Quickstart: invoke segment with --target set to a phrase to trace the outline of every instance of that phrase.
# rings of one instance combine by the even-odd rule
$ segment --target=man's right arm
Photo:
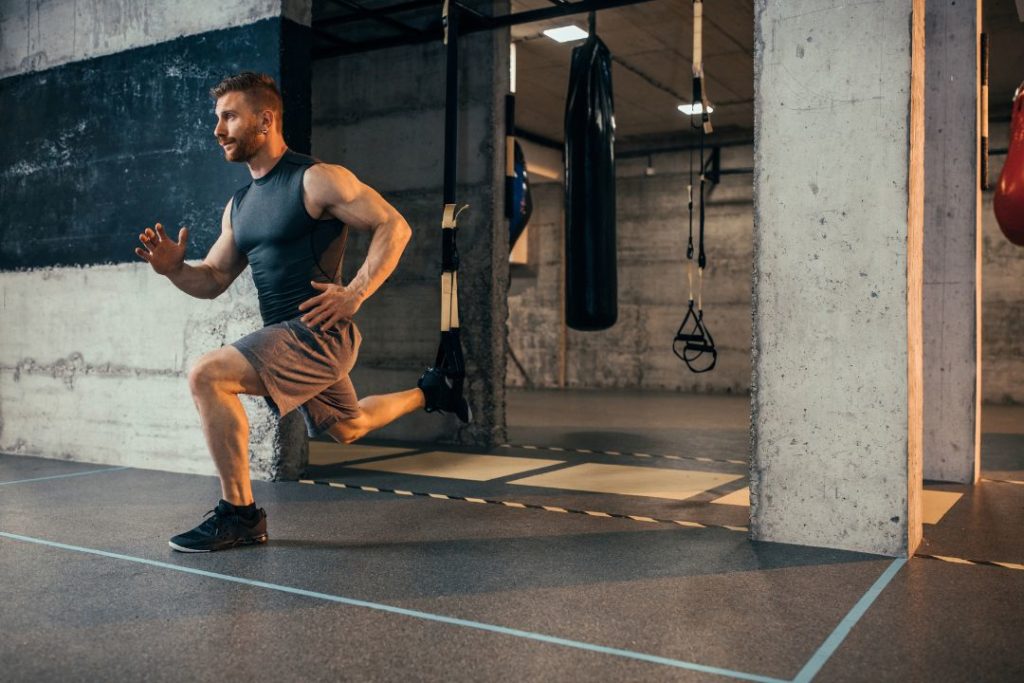
[[[197,266],[191,266],[183,262],[179,268],[166,274],[169,280],[177,287],[186,293],[196,298],[213,299],[222,294],[248,265],[247,257],[237,248],[234,239],[231,221],[231,212],[232,200],[229,200],[222,215],[221,234],[202,263]]]

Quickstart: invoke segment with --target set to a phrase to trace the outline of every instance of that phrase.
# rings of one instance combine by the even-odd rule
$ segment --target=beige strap
[[[693,44],[693,75],[696,77],[702,77],[702,21],[703,3],[699,0],[693,2],[693,19],[694,23]]]
[[[515,136],[507,135],[506,138],[506,177],[515,177]]]
[[[457,221],[462,212],[469,208],[470,205],[463,205],[457,208],[458,205],[454,204],[446,204],[444,207],[442,223],[442,229],[457,229]]]
[[[458,287],[457,276],[458,272],[443,272],[441,278],[441,331],[444,332],[459,328],[458,295],[457,291]]]

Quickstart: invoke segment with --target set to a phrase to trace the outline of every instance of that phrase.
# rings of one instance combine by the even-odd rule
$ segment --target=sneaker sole
[[[253,538],[237,540],[232,544],[215,550],[221,550],[228,549],[239,546],[260,544],[268,542],[268,534],[263,534]],[[214,551],[214,549],[199,549],[183,547],[168,540],[168,545],[173,549],[179,552],[186,553],[206,553]]]

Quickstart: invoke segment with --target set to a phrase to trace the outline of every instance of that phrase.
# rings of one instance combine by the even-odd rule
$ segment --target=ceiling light
[[[584,39],[588,37],[588,32],[576,26],[572,25],[568,26],[550,29],[543,31],[544,35],[560,43],[569,42]]]
[[[678,110],[687,115],[697,115],[703,113],[702,104],[698,102],[694,104],[682,104],[678,106]],[[708,110],[709,114],[713,112],[714,108],[709,105]]]

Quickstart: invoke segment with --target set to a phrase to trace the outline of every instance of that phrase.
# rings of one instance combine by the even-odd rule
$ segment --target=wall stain
[[[0,371],[13,371],[13,380],[18,383],[23,375],[46,375],[63,381],[68,390],[73,390],[76,377],[83,375],[96,375],[108,377],[184,377],[184,370],[141,368],[111,363],[95,364],[88,364],[80,352],[72,353],[51,363],[38,363],[34,358],[24,358],[14,365],[0,365]]]

